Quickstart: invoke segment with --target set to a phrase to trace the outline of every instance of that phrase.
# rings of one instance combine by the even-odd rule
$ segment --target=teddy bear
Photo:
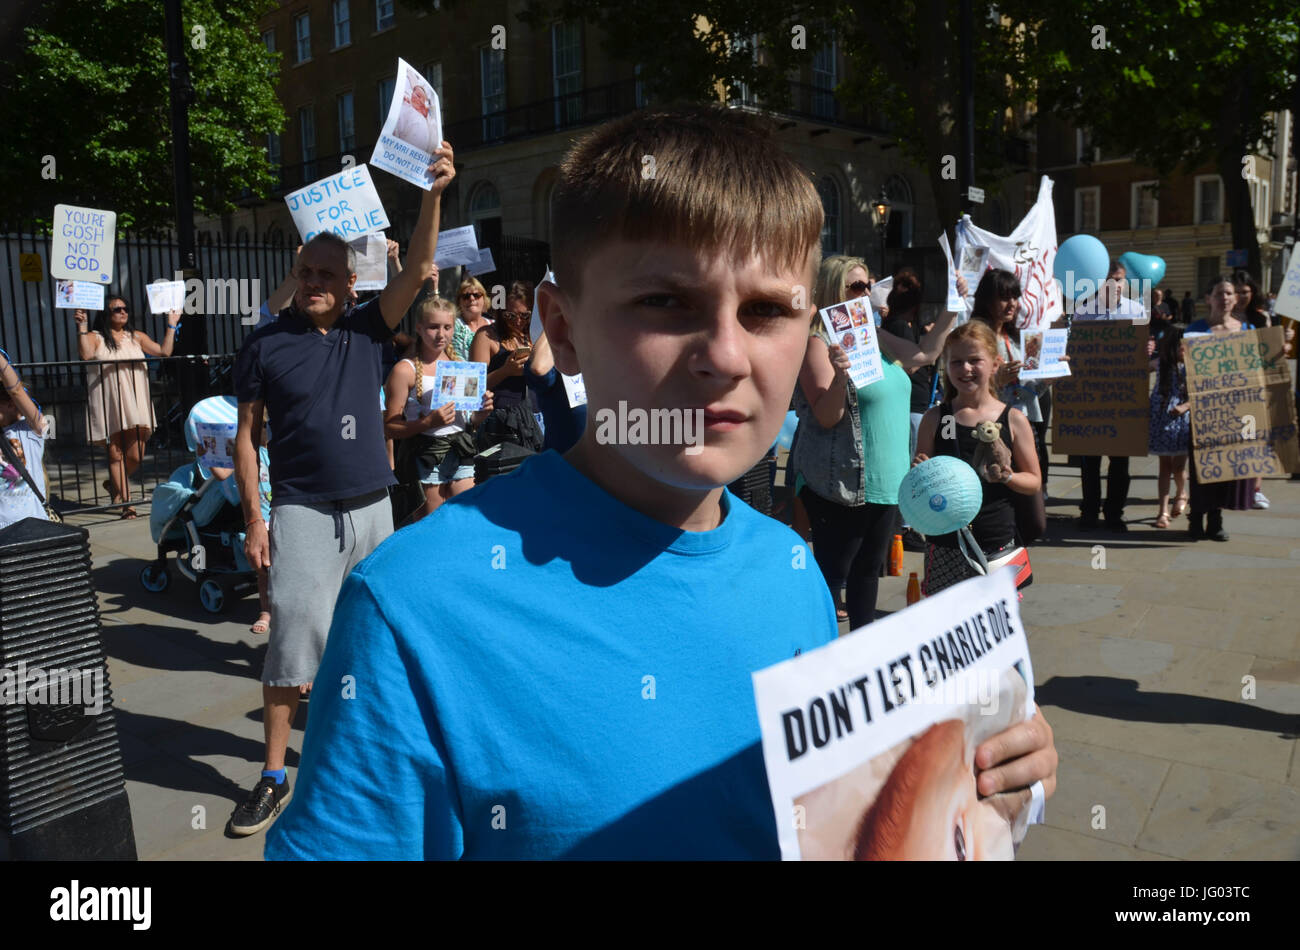
[[[993,421],[981,421],[971,433],[977,442],[971,464],[980,477],[991,483],[1004,483],[1013,474],[1011,450],[1000,437],[1001,425]]]

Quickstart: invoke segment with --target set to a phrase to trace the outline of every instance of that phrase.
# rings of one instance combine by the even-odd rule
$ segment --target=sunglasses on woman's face
[[[483,297],[483,294],[475,292],[468,292],[460,294],[460,299],[466,299],[475,300]]]
[[[124,306],[116,306],[110,308],[110,312],[116,313],[119,312],[127,313],[128,308]]]
[[[863,281],[857,281],[848,285],[847,290],[855,295],[860,296],[870,289],[870,283]]]

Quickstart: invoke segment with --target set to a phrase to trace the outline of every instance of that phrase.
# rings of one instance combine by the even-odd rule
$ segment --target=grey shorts
[[[299,686],[313,681],[324,651],[337,596],[347,575],[392,532],[392,509],[386,489],[357,498],[317,504],[288,504],[272,507],[269,531],[271,554],[269,593],[273,620],[262,678],[264,686]]]

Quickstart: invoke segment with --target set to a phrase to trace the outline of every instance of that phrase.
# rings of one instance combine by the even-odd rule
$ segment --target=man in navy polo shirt
[[[433,271],[442,193],[455,176],[452,148],[444,140],[430,168],[435,180],[424,196],[408,250],[408,264],[376,298],[358,306],[348,305],[356,280],[354,252],[341,237],[324,231],[305,243],[293,268],[297,286],[291,306],[245,340],[234,367],[239,420],[234,461],[246,526],[246,555],[255,569],[269,568],[272,626],[263,677],[266,760],[261,779],[231,817],[230,831],[250,836],[268,825],[291,796],[284,760],[300,687],[313,681],[323,653],[335,603],[345,577],[393,530],[387,489],[394,481],[388,462],[377,396],[382,387],[381,350]],[[257,449],[265,408],[275,437],[269,447],[272,508],[269,529],[259,513]]]

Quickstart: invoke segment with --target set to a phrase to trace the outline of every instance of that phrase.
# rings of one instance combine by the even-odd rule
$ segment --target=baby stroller
[[[150,518],[151,535],[157,546],[157,558],[140,569],[139,582],[148,592],[161,593],[170,586],[169,553],[175,553],[175,569],[198,586],[199,603],[208,613],[220,614],[231,600],[257,589],[257,576],[244,553],[244,524],[234,475],[221,481],[213,477],[203,457],[232,457],[237,420],[237,405],[234,396],[214,396],[202,400],[192,408],[185,425],[187,447],[198,454],[195,461],[179,466],[153,494]]]

